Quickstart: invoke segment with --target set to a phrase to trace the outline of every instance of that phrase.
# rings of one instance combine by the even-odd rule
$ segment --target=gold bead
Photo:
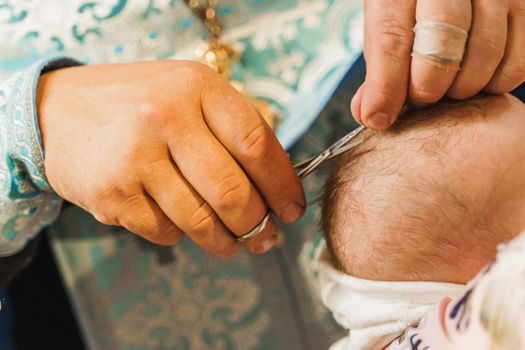
[[[214,26],[210,28],[212,35],[216,36],[217,37],[221,34],[222,30],[220,26],[218,25],[214,25]]]
[[[216,13],[214,9],[212,8],[207,8],[205,14],[205,15],[208,20],[216,18],[215,17]]]

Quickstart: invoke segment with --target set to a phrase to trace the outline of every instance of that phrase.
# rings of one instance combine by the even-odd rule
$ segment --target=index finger
[[[301,185],[291,162],[271,129],[255,109],[242,94],[233,88],[230,83],[225,80],[219,85],[206,89],[201,98],[202,109],[207,124],[214,134],[238,162],[249,177],[272,210],[283,223],[290,223],[302,217],[305,207],[305,196]]]
[[[367,126],[374,129],[384,129],[388,127],[394,122],[406,99],[413,41],[414,35],[412,30],[414,25],[416,4],[416,0],[371,0],[365,2],[365,57],[367,65],[365,82],[361,97],[360,116],[362,122]]]

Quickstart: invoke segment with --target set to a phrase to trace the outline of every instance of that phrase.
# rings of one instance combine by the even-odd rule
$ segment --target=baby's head
[[[366,132],[364,142],[353,151],[341,156],[328,181],[324,198],[322,220],[329,248],[339,269],[354,276],[376,280],[405,281],[415,280],[466,283],[495,255],[497,243],[511,238],[525,228],[525,105],[510,95],[495,97],[485,96],[462,102],[445,102],[428,109],[410,110],[404,113],[392,129],[382,133]]]

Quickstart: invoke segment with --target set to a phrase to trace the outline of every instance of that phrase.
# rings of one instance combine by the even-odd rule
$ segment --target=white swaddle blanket
[[[433,282],[389,282],[360,279],[349,275],[335,269],[326,247],[323,247],[319,256],[319,278],[322,301],[333,314],[336,321],[343,327],[349,331],[349,335],[335,343],[330,350],[372,350],[381,349],[398,336],[408,327],[418,322],[435,302],[444,296],[453,296],[463,293],[465,285]]]

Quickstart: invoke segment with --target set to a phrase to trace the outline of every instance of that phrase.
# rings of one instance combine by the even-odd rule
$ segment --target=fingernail
[[[273,234],[273,235],[255,247],[255,252],[259,254],[265,253],[269,251],[275,244],[277,239],[277,235],[275,234]]]
[[[284,208],[279,216],[282,222],[287,224],[292,223],[296,221],[303,215],[304,211],[304,207],[296,203],[291,203]]]
[[[378,112],[380,113],[375,113],[370,116],[370,117],[366,119],[365,124],[369,127],[373,129],[383,130],[384,129],[388,128],[390,125],[390,118],[388,114],[382,113]]]

